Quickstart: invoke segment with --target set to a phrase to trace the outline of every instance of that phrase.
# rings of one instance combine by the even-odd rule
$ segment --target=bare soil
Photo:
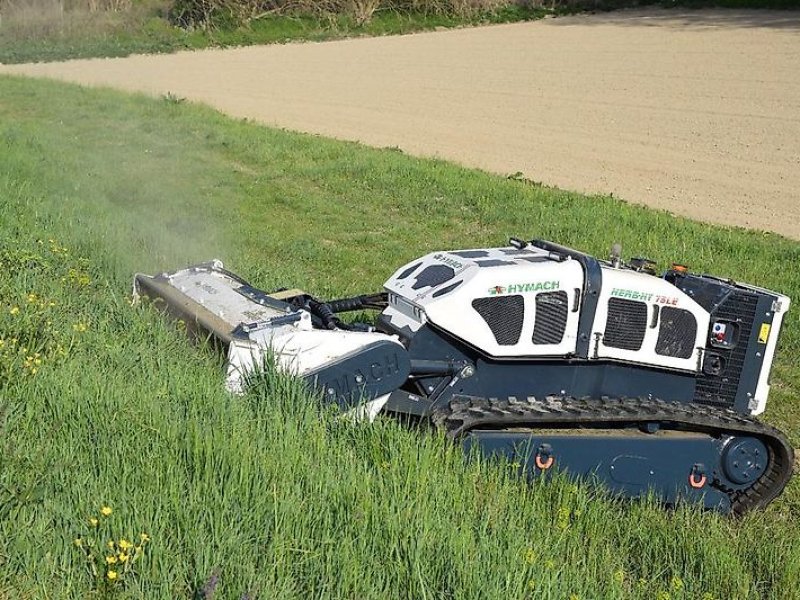
[[[503,174],[521,173],[531,179],[575,191],[607,194],[701,220],[772,231],[800,240],[800,13],[760,11],[678,11],[646,10],[547,19],[536,22],[434,32],[404,36],[189,52],[177,54],[0,67],[0,73],[21,73],[159,95],[167,94],[207,103],[236,117],[247,117],[271,125],[366,143],[400,148],[412,154],[439,157]]]

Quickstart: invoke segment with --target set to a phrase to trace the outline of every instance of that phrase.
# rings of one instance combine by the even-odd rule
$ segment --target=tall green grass
[[[563,479],[526,485],[501,465],[469,462],[432,431],[410,431],[391,421],[355,425],[323,410],[293,380],[264,378],[243,398],[223,393],[220,357],[188,343],[177,329],[145,306],[129,306],[132,273],[154,272],[217,256],[262,287],[295,284],[321,296],[376,290],[395,266],[429,250],[500,244],[510,235],[546,237],[602,255],[618,240],[629,255],[646,254],[664,264],[674,260],[800,296],[800,275],[789,266],[800,260],[800,244],[769,234],[703,225],[602,197],[585,197],[431,161],[231,120],[205,108],[51,83],[2,77],[0,87],[0,334],[5,343],[0,358],[0,591],[10,598],[90,597],[95,582],[74,539],[94,531],[86,520],[106,504],[115,511],[101,523],[119,535],[152,537],[133,573],[110,589],[119,597],[192,598],[214,598],[663,598],[793,598],[800,579],[800,534],[794,525],[800,512],[797,482],[767,510],[735,522],[687,509],[666,512],[647,502],[620,504]],[[798,441],[798,312],[792,311],[783,336],[767,418]]]

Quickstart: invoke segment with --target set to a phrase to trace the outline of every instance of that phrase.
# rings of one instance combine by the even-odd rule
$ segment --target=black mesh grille
[[[647,305],[642,302],[617,298],[610,298],[608,305],[608,316],[603,339],[604,346],[628,350],[640,350],[643,341],[647,324]]]
[[[434,265],[424,268],[417,276],[412,289],[417,290],[426,287],[430,287],[437,286],[451,279],[455,276],[455,272],[453,268],[443,265]]]
[[[660,326],[656,346],[656,353],[661,355],[679,358],[690,358],[694,352],[695,341],[697,334],[697,323],[695,318],[689,311],[671,307],[662,307],[661,312]]]
[[[733,294],[720,305],[712,314],[712,321],[719,320],[738,322],[740,329],[737,347],[730,349],[717,349],[713,351],[724,359],[724,369],[720,374],[715,376],[704,373],[698,377],[695,392],[695,402],[714,406],[733,407],[735,402],[738,389],[740,376],[744,367],[746,354],[758,303],[758,299],[756,295],[745,292],[738,292]]]
[[[540,293],[536,296],[535,303],[536,308],[533,335],[532,340],[534,344],[556,344],[561,343],[565,332],[568,310],[568,297],[565,291]]]
[[[522,329],[524,314],[524,298],[520,295],[511,295],[498,297],[480,298],[472,300],[472,306],[484,320],[491,330],[498,345],[514,345],[518,343]]]

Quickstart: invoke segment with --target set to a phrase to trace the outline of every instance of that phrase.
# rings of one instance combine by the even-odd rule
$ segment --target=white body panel
[[[235,340],[229,345],[226,382],[227,389],[234,393],[242,393],[244,381],[248,375],[261,368],[269,352],[273,354],[279,368],[288,373],[299,376],[307,376],[337,360],[377,341],[389,340],[400,345],[397,339],[381,333],[317,330],[306,330],[290,326],[277,331],[266,329],[250,334],[250,340]]]
[[[469,344],[482,349],[492,356],[501,357],[540,356],[564,356],[575,352],[579,312],[570,309],[575,303],[576,290],[581,289],[583,281],[583,270],[575,260],[561,263],[552,262],[519,266],[505,266],[476,269],[469,281],[465,281],[458,295],[447,295],[426,303],[425,308],[429,321],[453,333]],[[504,296],[521,296],[523,300],[524,316],[519,342],[512,345],[499,345],[487,323],[482,319],[474,320],[464,313],[464,296],[475,299]],[[540,293],[559,291],[567,294],[567,324],[560,343],[533,344],[533,331],[536,314],[536,298]]]
[[[576,260],[556,261],[548,258],[549,253],[533,247],[522,249],[502,248],[433,253],[397,271],[385,286],[390,296],[390,306],[385,312],[395,327],[407,327],[414,331],[428,320],[469,344],[495,357],[550,356],[567,356],[575,351],[579,315],[576,296],[583,287],[584,278],[583,269]],[[475,299],[507,297],[520,296],[524,310],[524,319],[517,344],[499,344],[488,323],[475,312],[472,303]],[[538,294],[560,291],[565,294],[568,309],[564,334],[557,343],[533,344],[533,332]],[[440,277],[431,277],[425,273],[435,273],[438,268]]]
[[[603,283],[599,297],[598,308],[592,328],[593,349],[597,358],[611,358],[625,361],[688,371],[698,371],[699,355],[705,345],[709,324],[709,314],[690,297],[665,280],[640,272],[603,267],[602,271]],[[604,336],[609,316],[608,305],[613,298],[644,304],[647,310],[647,325],[641,346],[636,349],[626,349],[608,345]],[[657,351],[657,342],[664,317],[663,308],[683,309],[693,315],[696,321],[693,349],[689,356],[681,357],[670,356]]]
[[[750,407],[753,415],[758,415],[764,412],[770,390],[769,377],[774,356],[783,319],[790,306],[791,302],[787,296],[779,295],[777,301],[773,307],[774,317],[764,350],[764,367],[760,373],[754,398]]]
[[[585,290],[585,274],[579,261],[556,256],[533,245],[520,249],[515,247],[434,252],[398,269],[385,285],[390,304],[383,314],[395,328],[413,333],[429,322],[492,357],[568,357],[576,351],[580,312],[585,298],[578,297],[577,290]],[[610,360],[694,374],[701,378],[704,353],[717,351],[709,343],[711,315],[689,295],[665,279],[601,261],[601,281],[596,310],[589,330],[590,344],[588,360]],[[765,320],[773,319],[756,357],[763,357],[763,364],[748,408],[753,415],[763,413],[769,393],[769,375],[784,314],[791,304],[787,297],[753,286],[738,284],[742,287],[777,297],[770,314],[762,315]],[[554,344],[533,344],[532,335],[537,319],[537,295],[558,290],[567,294],[569,309],[563,324],[563,336]],[[495,331],[473,303],[477,300],[513,296],[523,298],[524,317],[518,338],[509,344],[499,343],[496,330],[508,324],[509,312],[519,312],[518,307],[502,306],[491,317]]]

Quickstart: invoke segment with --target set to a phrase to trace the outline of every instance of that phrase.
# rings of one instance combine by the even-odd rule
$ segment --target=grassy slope
[[[664,512],[645,504],[617,506],[567,483],[527,487],[497,467],[466,465],[437,438],[404,431],[391,423],[353,428],[322,415],[288,382],[263,387],[246,398],[229,398],[220,389],[219,359],[192,347],[147,308],[131,308],[127,302],[132,272],[150,272],[217,256],[259,286],[298,285],[321,295],[377,290],[392,268],[428,250],[502,243],[509,235],[545,237],[602,255],[618,240],[629,255],[644,254],[664,264],[674,260],[800,296],[800,244],[773,235],[707,226],[601,197],[588,198],[404,155],[236,122],[201,107],[6,77],[0,81],[0,337],[27,345],[26,355],[0,350],[1,446],[0,495],[0,591],[11,597],[84,597],[92,584],[72,540],[102,503],[113,506],[115,535],[147,532],[154,538],[137,571],[117,588],[133,597],[190,597],[216,571],[221,578],[216,597],[406,597],[699,598],[792,597],[800,580],[800,486],[796,481],[769,510],[735,523],[689,511]],[[800,384],[798,309],[789,314],[767,419],[800,441],[800,414],[794,404]],[[34,376],[22,361],[37,350],[43,360]]]

